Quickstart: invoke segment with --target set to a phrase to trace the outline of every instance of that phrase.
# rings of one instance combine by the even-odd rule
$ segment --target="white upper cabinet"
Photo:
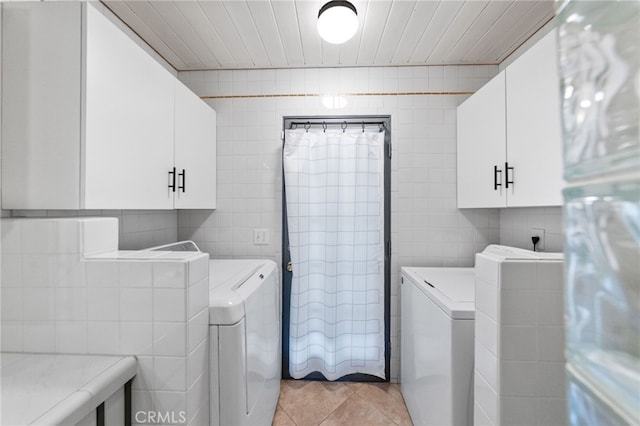
[[[216,112],[180,82],[176,80],[175,101],[175,175],[176,181],[174,205],[176,209],[216,209]]]
[[[81,204],[79,187],[81,168],[80,148],[82,81],[83,73],[81,52],[82,46],[82,9],[80,3],[43,3],[34,8],[32,3],[3,3],[2,8],[2,203],[4,209],[20,208],[53,209],[79,208]]]
[[[545,206],[562,204],[562,190],[564,183],[562,176],[562,136],[560,106],[560,87],[556,54],[557,43],[554,30],[543,38],[507,67],[506,72],[507,154],[509,165],[514,170],[509,176],[514,182],[513,192],[508,192],[508,206]]]
[[[457,114],[457,203],[459,208],[478,207],[499,207],[504,206],[505,200],[503,187],[504,161],[506,154],[505,113],[505,75],[504,70],[458,107]]]
[[[86,7],[85,94],[84,121],[85,125],[81,151],[84,155],[84,208],[97,209],[173,209],[172,197],[168,187],[168,171],[173,166],[174,133],[174,77],[98,11],[91,7]]]
[[[3,209],[159,209],[215,207],[215,112],[187,89],[174,77],[92,5],[78,2],[4,3],[2,31],[3,55],[2,68],[3,98],[2,155]],[[173,189],[174,167],[187,169],[187,190],[182,204]],[[200,199],[196,191],[201,185],[206,187]],[[191,162],[194,156],[199,161],[197,171]],[[202,151],[184,155],[190,148]],[[197,182],[199,178],[211,178],[206,182]],[[185,164],[176,164],[184,158]]]
[[[457,121],[457,199],[459,208],[496,207],[557,206],[562,204],[562,148],[560,118],[559,80],[557,74],[555,33],[551,32],[543,38],[493,79],[458,107]]]

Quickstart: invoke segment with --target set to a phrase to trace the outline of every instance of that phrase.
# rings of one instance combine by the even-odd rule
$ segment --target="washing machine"
[[[209,271],[210,280],[209,321],[210,355],[210,424],[217,426],[269,425],[272,421],[279,396],[281,372],[281,341],[280,280],[276,263],[270,260],[211,260]]]
[[[447,268],[401,267],[401,391],[414,425],[448,425],[457,426],[473,424],[473,366],[474,358],[475,274],[473,268]]]

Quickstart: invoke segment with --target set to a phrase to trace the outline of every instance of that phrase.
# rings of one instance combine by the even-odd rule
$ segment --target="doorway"
[[[310,380],[372,381],[390,381],[390,196],[391,116],[305,116],[300,117],[285,117],[283,121],[283,350],[283,379],[302,378]]]

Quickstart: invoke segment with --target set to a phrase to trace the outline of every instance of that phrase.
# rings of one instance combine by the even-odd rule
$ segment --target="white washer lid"
[[[244,301],[247,296],[246,292],[250,294],[254,287],[247,288],[248,291],[242,292],[238,291],[240,285],[248,281],[262,266],[272,261],[262,260],[227,259],[223,260],[210,260],[209,267],[209,325],[229,325],[234,324],[241,320],[245,315]]]
[[[451,268],[429,267],[403,267],[402,272],[415,283],[417,287],[444,311],[447,315],[453,319],[474,319],[475,315],[475,272],[474,268]]]

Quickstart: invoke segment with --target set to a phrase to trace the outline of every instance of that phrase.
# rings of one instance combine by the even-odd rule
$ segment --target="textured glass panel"
[[[616,408],[611,407],[592,392],[584,382],[584,378],[578,378],[569,372],[568,377],[568,399],[571,410],[569,417],[569,423],[573,426],[596,425],[604,425],[602,426],[633,424],[624,418],[623,419]]]
[[[558,38],[564,139],[565,179],[569,181],[581,177],[596,175],[617,170],[633,169],[637,170],[640,166],[639,122],[640,118],[640,29],[640,1],[570,1],[562,5],[559,15]]]
[[[614,398],[629,407],[640,407],[640,181],[630,181],[565,189],[565,242],[567,281],[565,303],[567,351],[567,359],[571,363],[578,366]]]

